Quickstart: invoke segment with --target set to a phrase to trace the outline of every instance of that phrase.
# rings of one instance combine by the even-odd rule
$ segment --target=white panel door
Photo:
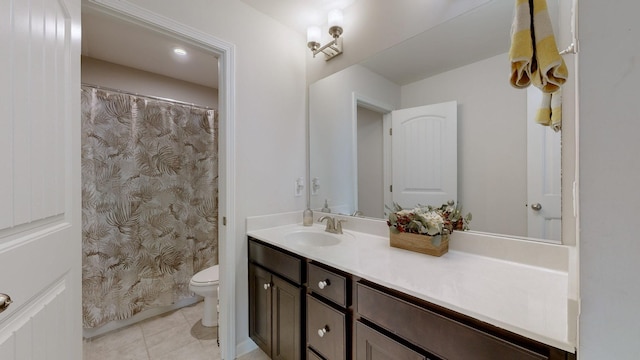
[[[13,302],[0,315],[0,359],[7,360],[53,359],[78,360],[82,359],[81,289],[80,118],[80,0],[41,0],[37,1],[3,0],[0,5],[0,119],[0,293],[9,295]]]
[[[541,102],[542,94],[540,90],[531,86],[527,90],[527,105],[528,116],[527,135],[527,151],[528,157],[527,162],[528,220],[528,237],[560,241],[561,237],[561,132],[556,133],[549,127],[540,125],[535,122],[535,115]]]
[[[405,208],[411,208],[417,205],[433,205],[438,206],[450,200],[457,201],[457,101],[442,103],[392,111],[392,200]]]

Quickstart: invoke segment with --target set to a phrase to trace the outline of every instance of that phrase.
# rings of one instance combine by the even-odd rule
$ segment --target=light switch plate
[[[297,197],[303,196],[302,195],[304,188],[304,178],[302,177],[298,177],[300,178],[296,179],[295,184],[294,196]]]

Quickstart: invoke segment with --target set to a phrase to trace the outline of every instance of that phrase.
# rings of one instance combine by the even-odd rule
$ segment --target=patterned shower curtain
[[[94,328],[113,320],[124,319],[149,308],[169,305],[193,295],[188,288],[190,279],[194,273],[218,263],[217,221],[218,213],[217,119],[213,110],[145,97],[82,86],[82,146],[83,324],[85,328]]]

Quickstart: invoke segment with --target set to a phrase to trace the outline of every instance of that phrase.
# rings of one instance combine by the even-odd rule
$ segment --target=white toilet
[[[212,327],[217,326],[217,308],[219,277],[219,266],[217,265],[205,269],[195,274],[191,279],[189,289],[198,295],[203,296],[204,298],[204,313],[202,319],[202,325],[206,327]]]

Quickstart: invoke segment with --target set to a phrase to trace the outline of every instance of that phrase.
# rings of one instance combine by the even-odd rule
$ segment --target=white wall
[[[218,93],[217,89],[207,87],[136,69],[88,57],[82,56],[82,82],[89,84],[125,91],[137,94],[171,99],[216,109],[218,108]]]
[[[310,123],[310,154],[311,178],[319,177],[321,187],[317,195],[311,195],[311,208],[320,208],[327,198],[333,210],[351,214],[355,209],[356,190],[354,161],[355,151],[352,145],[356,126],[353,116],[355,112],[354,103],[354,93],[364,98],[388,105],[394,109],[398,108],[400,101],[400,87],[359,65],[355,65],[312,84],[309,88],[309,118],[314,119]]]
[[[306,91],[305,70],[305,57],[309,51],[303,35],[298,34],[237,0],[194,0],[187,3],[178,1],[130,0],[134,4],[234,44],[236,52],[235,130],[236,164],[235,182],[236,190],[236,211],[235,215],[237,238],[227,240],[235,242],[236,250],[236,278],[235,308],[237,312],[236,325],[237,344],[241,344],[248,340],[248,325],[247,244],[245,222],[247,216],[301,210],[306,206],[305,196],[294,197],[294,184],[296,179],[306,174],[305,107]]]
[[[630,0],[607,2],[596,0],[581,0],[579,5],[579,38],[580,42],[579,65],[580,123],[579,127],[580,157],[579,167],[580,177],[580,283],[581,311],[579,329],[579,360],[615,359],[620,360],[640,359],[640,279],[640,242],[637,225],[639,217],[640,151],[640,100],[638,86],[640,79],[640,27],[637,16],[640,12],[640,2]]]
[[[527,236],[527,177],[527,155],[526,151],[527,135],[527,111],[526,90],[517,91],[509,84],[506,71],[509,67],[508,54],[503,54],[428,78],[402,87],[401,106],[406,108],[454,100],[458,102],[458,197],[465,210],[473,214],[472,230],[511,235]]]

